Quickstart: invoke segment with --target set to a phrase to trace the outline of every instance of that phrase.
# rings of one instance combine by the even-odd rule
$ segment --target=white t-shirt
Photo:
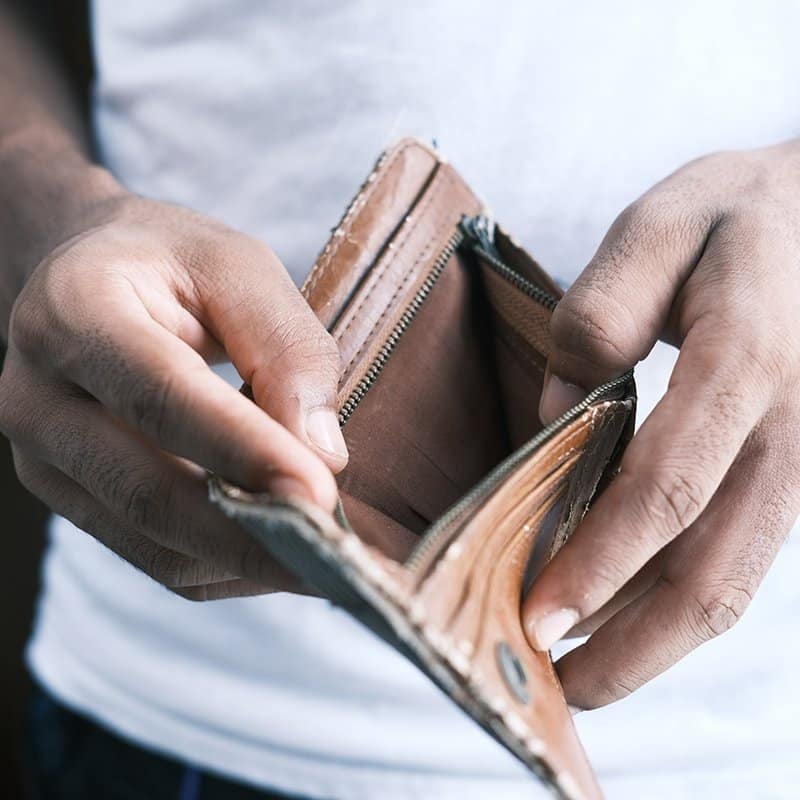
[[[714,150],[765,145],[800,132],[800,6],[787,2],[553,3],[434,0],[427,2],[215,2],[211,0],[95,0],[94,28],[98,70],[94,115],[103,158],[128,187],[145,195],[196,207],[270,243],[299,282],[379,151],[402,134],[433,139],[493,207],[497,217],[555,273],[571,280],[585,264],[618,211],[650,185],[689,159]],[[287,595],[193,604],[173,596],[66,522],[56,519],[44,570],[44,587],[28,658],[35,675],[63,701],[143,745],[254,784],[323,799],[536,798],[538,789],[517,763],[443,698],[409,663],[322,600]],[[580,732],[609,798],[789,798],[800,786],[797,676],[800,672],[795,616],[800,605],[800,546],[795,535],[784,548],[744,619],[732,632],[696,652],[627,700],[576,719]],[[661,347],[639,373],[644,414],[664,387],[673,352]]]

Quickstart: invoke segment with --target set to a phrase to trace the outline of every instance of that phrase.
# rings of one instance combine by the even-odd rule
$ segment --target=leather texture
[[[462,219],[489,212],[451,166],[423,143],[404,139],[383,155],[341,220],[303,287],[305,298],[335,338],[341,351],[340,420],[350,453],[349,465],[338,477],[341,507],[333,517],[307,504],[249,493],[213,476],[209,496],[276,557],[322,595],[343,607],[421,667],[460,707],[530,768],[558,797],[580,800],[600,798],[600,790],[578,739],[550,657],[529,647],[521,621],[521,597],[536,575],[581,520],[595,494],[612,478],[633,426],[635,391],[632,379],[621,380],[547,429],[538,420],[538,407],[549,344],[549,316],[560,291],[544,270],[501,229],[495,229],[491,245],[502,270],[463,233]],[[536,299],[541,290],[553,303]]]

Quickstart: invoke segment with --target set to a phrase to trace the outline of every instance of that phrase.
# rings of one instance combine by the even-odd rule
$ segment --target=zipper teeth
[[[558,301],[555,297],[527,279],[477,242],[472,245],[474,251],[480,255],[494,271],[521,291],[549,310],[554,310]]]
[[[354,412],[380,374],[403,335],[417,314],[441,275],[450,258],[464,239],[464,234],[459,227],[450,238],[435,260],[431,269],[383,344],[364,374],[343,404],[339,413],[339,425],[343,426]]]
[[[419,569],[428,553],[433,549],[440,539],[448,533],[451,525],[472,505],[485,499],[501,481],[532,453],[591,406],[632,379],[633,369],[623,375],[603,384],[588,394],[584,400],[572,407],[534,436],[531,440],[509,456],[497,466],[471,490],[452,506],[427,530],[406,561],[404,566],[413,572]]]

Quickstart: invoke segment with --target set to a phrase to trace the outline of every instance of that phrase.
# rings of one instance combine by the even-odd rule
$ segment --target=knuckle
[[[31,279],[21,292],[13,306],[9,322],[9,337],[21,352],[34,358],[45,352],[52,362],[63,345],[64,338],[80,333],[86,321],[86,295],[83,286],[79,285],[82,277],[78,268],[78,259],[62,257],[47,261],[39,266]],[[92,290],[97,293],[96,275]]]
[[[728,583],[690,595],[689,616],[689,625],[696,636],[702,641],[717,637],[731,629],[741,618],[752,600],[752,593],[740,585]]]
[[[198,583],[193,579],[195,572],[193,560],[173,550],[157,546],[148,548],[142,567],[147,574],[157,582],[167,587],[181,587]]]
[[[168,428],[168,422],[170,407],[175,403],[176,377],[169,375],[152,375],[148,380],[144,382],[130,395],[129,404],[126,415],[137,429],[157,441],[161,441]]]
[[[593,365],[624,369],[636,357],[625,344],[630,337],[628,329],[621,314],[616,314],[609,306],[608,297],[600,297],[596,291],[589,289],[580,290],[576,288],[567,293],[554,310],[551,320],[551,334],[554,341],[561,350],[574,355]]]
[[[251,383],[256,396],[270,395],[269,389],[279,377],[287,388],[302,383],[311,383],[317,391],[323,392],[335,388],[338,383],[340,367],[340,354],[335,341],[321,326],[307,324],[306,320],[296,318],[277,326],[267,347],[268,353],[264,362],[259,365],[252,376]]]
[[[333,367],[338,370],[340,358],[338,348],[333,338],[323,329],[315,324],[310,326],[303,320],[296,319],[284,326],[278,336],[277,347],[272,359],[273,363],[281,363],[290,364],[296,368],[306,366],[318,368]]]
[[[172,506],[172,480],[164,476],[140,475],[133,474],[128,480],[124,493],[123,508],[124,516],[137,531],[160,532],[168,532],[170,528],[170,521]]]
[[[232,284],[245,290],[253,275],[264,276],[265,270],[269,273],[281,268],[280,261],[272,249],[264,243],[204,217],[201,226],[193,225],[189,237],[177,239],[173,246],[174,261],[187,267],[181,276],[188,281],[195,294],[202,296],[222,292],[230,292]]]
[[[635,502],[642,516],[650,528],[666,542],[690,526],[705,506],[705,494],[701,483],[695,480],[687,472],[659,470],[651,470],[639,476]]]
[[[137,482],[129,491],[124,508],[124,517],[138,530],[150,529],[154,520],[158,513],[155,509],[156,505],[154,487],[147,481]]]
[[[47,338],[47,327],[44,323],[43,314],[40,308],[29,299],[29,290],[23,290],[12,309],[9,321],[9,340],[21,353],[30,354],[38,352],[42,349]]]
[[[612,231],[621,235],[618,239],[625,250],[625,245],[639,240],[648,235],[654,230],[656,222],[663,216],[663,203],[657,200],[653,194],[645,194],[625,207],[612,224]]]
[[[663,187],[647,193],[629,205],[617,218],[612,226],[615,260],[622,260],[643,249],[647,251],[697,238],[699,234],[708,230],[715,219],[704,208],[703,202],[694,202],[692,183],[685,180],[677,187],[669,188]]]
[[[609,675],[600,680],[592,693],[592,701],[590,705],[592,709],[599,708],[625,698],[633,692],[646,681],[635,675],[629,668],[627,673]]]

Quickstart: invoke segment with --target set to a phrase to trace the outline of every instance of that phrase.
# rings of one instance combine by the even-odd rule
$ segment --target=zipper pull
[[[500,254],[494,242],[495,228],[495,223],[493,219],[486,215],[481,214],[473,217],[463,215],[460,222],[460,227],[466,238],[470,241],[473,246],[478,246],[487,253],[496,258],[500,259]]]

